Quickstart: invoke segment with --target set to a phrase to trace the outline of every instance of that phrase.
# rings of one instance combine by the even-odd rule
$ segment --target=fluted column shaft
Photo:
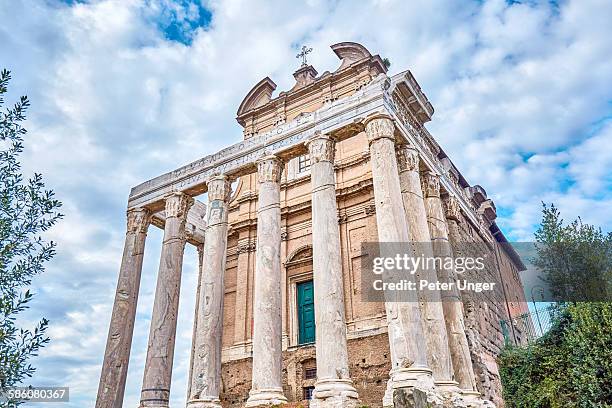
[[[146,237],[151,216],[148,210],[140,208],[127,211],[127,230],[118,281],[106,346],[96,403],[96,408],[122,408],[135,319],[137,302],[138,298]]]
[[[342,266],[340,237],[335,187],[335,173],[334,169],[335,141],[327,136],[318,136],[308,142],[311,165],[313,269],[315,318],[316,324],[316,348],[317,380],[315,384],[313,407],[354,406],[358,396],[349,375]]]
[[[472,394],[476,392],[476,384],[465,328],[463,312],[463,305],[456,285],[451,285],[451,290],[441,292],[450,352],[456,380],[464,394]],[[431,172],[426,172],[423,176],[423,189],[425,196],[425,203],[427,218],[435,256],[443,258],[452,257],[453,253],[448,237],[448,227],[440,195],[440,189],[439,176]],[[456,277],[453,269],[441,267],[438,271],[438,279],[442,282],[456,282]]]
[[[246,407],[284,403],[287,401],[282,391],[282,311],[280,250],[281,245],[280,180],[283,163],[275,156],[268,156],[258,161],[258,184],[257,237],[253,311],[253,349],[252,386]]]
[[[408,221],[410,238],[416,245],[417,256],[422,255],[426,258],[433,258],[433,252],[419,173],[419,159],[417,150],[406,145],[398,147],[398,160],[401,188],[406,217]],[[457,384],[453,379],[454,377],[444,317],[444,313],[439,291],[427,291],[426,295],[421,293],[421,310],[423,322],[423,327],[427,344],[427,354],[429,366],[432,370],[435,383],[438,387],[451,387],[456,388]],[[433,282],[438,280],[435,268],[423,268],[417,271],[417,278]]]
[[[409,243],[408,227],[403,206],[395,148],[394,127],[392,120],[387,117],[377,117],[366,122],[366,131],[370,145],[370,157],[372,172],[378,234],[379,243]],[[397,294],[393,292],[385,294],[385,301],[392,365],[387,390],[383,402],[384,406],[392,406],[393,390],[397,388],[418,386],[431,387],[433,383],[431,372],[427,365],[426,347],[417,296],[409,291],[406,295],[415,297],[407,301],[394,298]],[[381,256],[395,257],[395,253],[385,254],[384,244],[381,248]]]
[[[223,319],[224,279],[227,249],[228,205],[231,187],[229,179],[225,176],[217,176],[210,179],[208,183],[208,196],[209,202],[207,227],[205,235],[204,254],[204,260],[202,270],[197,315],[197,331],[195,339],[190,394],[186,407],[196,408],[221,407],[219,397],[221,386],[221,362]]]
[[[194,200],[183,193],[177,192],[166,197],[165,206],[165,219],[164,235],[151,322],[147,354],[141,396],[140,407],[168,407],[173,362],[180,288],[184,249],[186,240],[185,233],[186,215]]]

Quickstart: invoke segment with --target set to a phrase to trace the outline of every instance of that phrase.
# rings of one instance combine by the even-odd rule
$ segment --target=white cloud
[[[612,59],[611,29],[612,7],[605,1],[573,1],[557,4],[509,4],[500,0],[463,3],[443,1],[298,2],[211,1],[206,5],[213,15],[209,26],[193,31],[190,46],[165,39],[156,21],[172,15],[193,20],[196,9],[177,8],[169,1],[104,1],[71,5],[53,1],[0,2],[0,65],[13,70],[12,96],[27,92],[32,101],[25,168],[42,172],[65,204],[66,219],[51,233],[59,244],[59,253],[46,274],[35,280],[39,296],[29,316],[51,316],[53,342],[36,361],[39,379],[72,386],[73,407],[93,406],[123,242],[125,202],[131,186],[240,140],[241,132],[233,118],[239,103],[253,84],[269,74],[283,91],[293,86],[296,48],[304,42],[315,48],[309,59],[320,73],[334,70],[339,64],[328,45],[341,41],[358,41],[391,60],[393,73],[410,67],[437,110],[429,128],[471,184],[481,184],[495,200],[500,214],[499,223],[512,239],[530,239],[540,214],[540,201],[555,202],[568,220],[580,215],[587,221],[611,229],[611,139]],[[149,234],[125,406],[138,404],[161,237],[159,230]],[[193,311],[195,252],[187,252],[172,400],[172,405],[183,405]]]

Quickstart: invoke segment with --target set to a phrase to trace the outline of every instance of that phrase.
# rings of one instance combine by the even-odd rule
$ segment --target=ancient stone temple
[[[127,233],[97,399],[97,408],[119,408],[123,401],[147,231],[152,224],[164,232],[141,394],[140,407],[168,407],[184,249],[186,243],[197,246],[200,257],[199,281],[197,294],[187,407],[251,407],[286,403],[311,407],[452,406],[464,407],[503,406],[500,381],[495,358],[504,342],[499,321],[527,309],[518,273],[524,266],[509,246],[495,246],[499,268],[494,277],[497,289],[478,298],[468,293],[454,293],[455,301],[369,302],[361,296],[362,242],[479,242],[487,245],[506,241],[496,222],[495,206],[481,186],[469,184],[425,127],[435,111],[409,70],[389,77],[382,59],[357,43],[346,42],[330,46],[341,62],[335,71],[320,74],[306,60],[307,48],[302,52],[303,64],[294,74],[294,88],[274,95],[276,84],[266,77],[250,90],[238,108],[237,120],[244,130],[244,140],[132,188],[127,208]],[[453,246],[431,246],[434,255],[439,255]],[[206,205],[195,198],[207,192]]]

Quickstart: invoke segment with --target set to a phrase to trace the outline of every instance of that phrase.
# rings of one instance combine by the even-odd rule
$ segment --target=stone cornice
[[[440,176],[440,185],[443,190],[457,198],[460,207],[466,218],[477,230],[480,235],[484,237],[491,236],[490,231],[482,225],[474,202],[462,186],[458,184],[456,175],[450,174],[447,168],[437,156],[441,150],[425,127],[416,120],[415,114],[406,104],[405,90],[397,85],[405,80],[404,74],[398,74],[391,79],[391,85],[389,91],[392,96],[385,98],[386,105],[395,120],[395,124],[404,141],[418,150],[420,159],[428,169]]]
[[[252,137],[194,162],[134,187],[131,191],[128,208],[143,206],[158,211],[162,205],[160,202],[165,194],[172,191],[181,191],[194,196],[206,192],[206,179],[215,174],[225,174],[233,178],[255,171],[255,162],[262,157],[271,154],[279,155],[284,160],[297,156],[296,150],[304,151],[303,143],[319,132],[333,136],[340,140],[351,136],[363,129],[363,120],[367,117],[386,111],[383,91],[388,85],[386,77],[382,76],[369,83],[367,87],[352,96],[338,100],[311,113],[305,114],[264,134]]]

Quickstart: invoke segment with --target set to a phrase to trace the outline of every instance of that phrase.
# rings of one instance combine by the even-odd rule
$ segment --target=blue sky
[[[610,231],[612,224],[612,103],[612,4],[602,0],[512,3],[499,0],[464,2],[446,0],[334,2],[187,1],[154,0],[96,1],[0,1],[0,67],[13,70],[11,98],[27,93],[31,100],[24,168],[28,172],[39,171],[64,203],[65,219],[48,235],[59,243],[58,255],[35,283],[37,297],[28,317],[46,315],[51,321],[51,343],[34,363],[39,367],[35,385],[70,385],[72,402],[61,407],[93,407],[123,243],[126,201],[131,186],[241,140],[241,130],[234,119],[238,104],[253,85],[268,74],[285,91],[293,85],[292,73],[300,64],[294,57],[302,43],[314,47],[309,59],[319,72],[333,71],[339,62],[328,46],[341,41],[358,41],[392,62],[391,74],[410,68],[437,110],[428,127],[470,183],[482,185],[498,205],[500,225],[511,240],[529,240],[539,219],[541,201],[556,203],[568,220],[579,216]],[[152,228],[148,239],[125,407],[137,407],[162,233]],[[196,252],[186,249],[172,396],[173,407],[184,405],[195,288]]]

